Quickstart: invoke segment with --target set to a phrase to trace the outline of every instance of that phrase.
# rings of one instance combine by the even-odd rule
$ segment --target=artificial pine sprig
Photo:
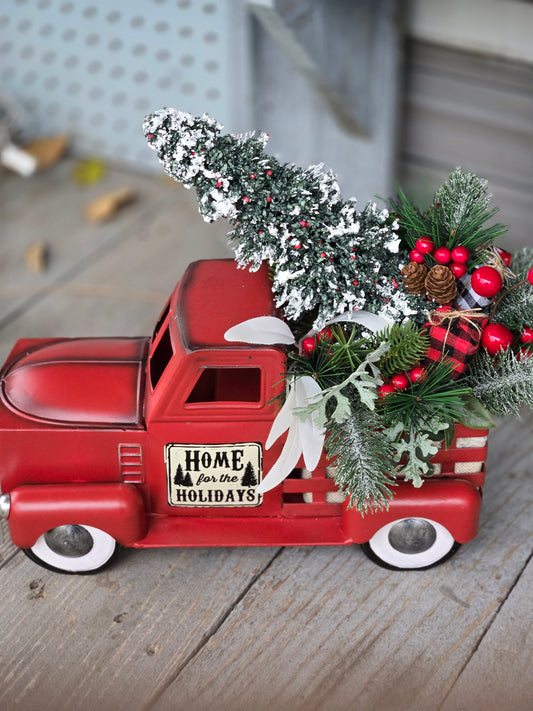
[[[390,348],[381,360],[379,366],[383,375],[390,376],[404,371],[408,371],[420,361],[426,353],[429,347],[430,341],[429,335],[426,329],[419,329],[412,321],[408,321],[403,324],[396,323],[376,335],[376,343],[384,341],[390,344]]]
[[[389,427],[394,427],[401,423],[405,432],[413,431],[428,432],[437,435],[447,428],[450,422],[455,422],[459,421],[463,407],[463,397],[469,394],[469,388],[460,386],[455,381],[451,380],[450,375],[454,368],[453,364],[438,360],[426,369],[425,376],[413,383],[405,390],[392,393],[382,399],[380,408],[383,419]]]
[[[471,388],[474,396],[494,415],[510,416],[519,416],[521,407],[526,406],[533,408],[533,356],[522,353],[519,358],[510,348],[501,353],[496,359],[491,358],[485,351],[479,352],[471,365],[465,381]]]
[[[430,208],[424,214],[399,190],[396,199],[388,201],[392,211],[399,217],[401,236],[410,249],[414,249],[418,238],[429,236],[436,247],[445,246],[450,249],[459,245],[467,248],[473,253],[478,249],[492,244],[496,238],[506,232],[506,227],[501,224],[485,225],[498,212],[498,208],[490,208],[491,195],[487,192],[487,181],[471,173],[464,173],[460,168],[456,168],[436,191]],[[435,261],[428,255],[428,261],[431,266]]]
[[[504,325],[514,332],[520,332],[525,327],[533,327],[533,288],[527,278],[528,272],[533,266],[533,249],[525,248],[514,255],[512,265],[513,272],[516,276],[515,281],[505,284],[506,288],[495,302],[491,316],[491,320]]]
[[[394,448],[390,440],[379,427],[381,421],[366,409],[356,408],[349,419],[341,423],[333,421],[328,424],[329,435],[325,444],[328,457],[335,458],[335,481],[340,490],[348,497],[348,507],[354,507],[363,514],[387,508],[393,496],[392,489],[395,485],[393,474],[397,466],[393,458]]]
[[[375,347],[369,338],[357,338],[358,328],[353,326],[348,334],[340,325],[336,324],[328,328],[326,333],[319,334],[313,338],[314,346],[310,353],[288,352],[289,372],[297,376],[309,375],[315,379],[323,390],[340,383],[362,364],[365,359]]]

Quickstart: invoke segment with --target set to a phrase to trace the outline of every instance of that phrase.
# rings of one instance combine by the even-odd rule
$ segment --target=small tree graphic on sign
[[[181,464],[178,464],[178,465],[174,479],[174,484],[177,486],[183,486],[184,484],[184,479],[183,470]]]
[[[249,460],[246,466],[245,471],[241,480],[241,485],[249,487],[256,486],[258,484],[253,465]]]
[[[191,487],[194,486],[189,472],[188,471],[183,480],[182,485],[183,486]]]

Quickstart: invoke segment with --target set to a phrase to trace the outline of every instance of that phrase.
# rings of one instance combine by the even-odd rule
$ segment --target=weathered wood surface
[[[531,707],[533,688],[532,554],[533,544],[531,466],[532,415],[526,413],[521,421],[507,420],[491,433],[487,480],[479,536],[442,567],[422,572],[390,572],[372,565],[358,548],[274,548],[123,551],[113,567],[96,576],[63,576],[41,569],[12,547],[5,532],[0,548],[0,608],[3,622],[0,643],[0,708],[26,710],[129,711],[271,709],[383,709],[520,711]],[[81,192],[69,182],[69,164],[63,164],[49,175],[27,181],[0,178],[0,208],[3,218],[0,245],[0,356],[3,360],[19,336],[76,335],[136,335],[149,333],[169,291],[190,259],[228,254],[222,225],[206,225],[197,214],[192,195],[169,183],[114,173],[105,185],[135,184],[141,199],[104,227],[86,226],[80,208],[96,189]],[[26,245],[43,236],[51,242],[50,270],[39,276],[28,273],[21,258]]]

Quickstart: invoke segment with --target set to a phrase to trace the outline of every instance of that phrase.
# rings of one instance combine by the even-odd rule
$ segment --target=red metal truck
[[[2,453],[0,515],[8,520],[12,541],[37,562],[55,570],[78,573],[98,570],[110,560],[119,544],[129,547],[336,545],[359,543],[378,563],[397,568],[422,568],[438,563],[476,535],[484,474],[487,431],[457,426],[452,446],[434,457],[438,473],[418,488],[400,481],[389,510],[363,516],[342,502],[323,455],[317,470],[308,473],[301,464],[281,485],[261,495],[256,487],[281,453],[281,442],[266,450],[265,443],[276,414],[275,396],[284,390],[285,348],[226,342],[224,332],[240,321],[276,313],[266,266],[254,273],[238,269],[231,259],[192,263],[173,292],[150,338],[26,339],[17,342],[1,372],[0,445]]]

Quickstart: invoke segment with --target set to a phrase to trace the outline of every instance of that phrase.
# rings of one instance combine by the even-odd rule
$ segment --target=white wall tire
[[[367,544],[363,544],[362,548],[369,557],[384,567],[401,570],[429,568],[442,562],[451,556],[459,547],[450,532],[442,525],[429,519],[413,517],[395,520],[384,526],[375,533]]]
[[[72,524],[65,526],[60,526],[51,530],[40,536],[35,545],[24,551],[30,558],[42,566],[59,572],[74,573],[89,573],[98,571],[110,562],[117,549],[117,544],[114,538],[105,532],[97,528],[84,525]]]

